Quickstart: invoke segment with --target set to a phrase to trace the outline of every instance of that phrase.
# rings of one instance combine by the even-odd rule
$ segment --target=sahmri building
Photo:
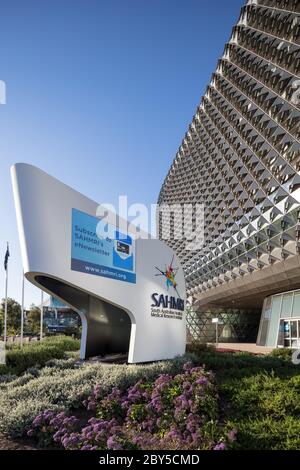
[[[187,251],[184,239],[167,241],[179,256],[185,273],[189,303],[188,326],[190,336],[204,341],[213,340],[214,328],[212,316],[220,319],[220,341],[244,341],[272,347],[300,347],[300,341],[300,0],[249,0],[243,7],[238,21],[220,59],[162,186],[158,201],[160,205],[203,203],[205,207],[204,246],[196,251]],[[160,237],[165,239],[164,226],[160,223]]]

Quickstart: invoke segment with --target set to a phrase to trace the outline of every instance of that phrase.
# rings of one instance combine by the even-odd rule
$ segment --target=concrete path
[[[226,350],[237,351],[248,352],[256,354],[267,354],[271,352],[274,348],[266,347],[262,346],[258,346],[254,343],[219,343],[217,349],[220,350]],[[209,343],[213,345],[215,344],[213,343]]]

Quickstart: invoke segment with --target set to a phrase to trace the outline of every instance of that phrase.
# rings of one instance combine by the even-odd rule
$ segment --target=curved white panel
[[[51,287],[40,284],[41,276],[59,281],[97,299],[105,301],[105,305],[111,305],[110,318],[114,315],[113,310],[114,306],[126,311],[132,322],[130,337],[128,362],[133,363],[171,358],[184,353],[186,343],[185,306],[185,284],[183,272],[178,259],[171,249],[160,240],[138,239],[135,243],[135,266],[136,282],[125,282],[71,269],[72,227],[72,209],[79,211],[87,215],[95,216],[98,204],[35,167],[21,163],[13,166],[11,171],[22,257],[26,278],[50,293],[59,296]],[[83,332],[81,348],[81,356],[86,357],[86,339],[88,338],[91,313],[90,309],[78,308],[70,299],[60,295],[60,298],[68,303],[78,311],[83,319]],[[165,276],[159,274],[158,268],[163,271],[172,263],[176,273],[176,289],[171,285],[167,285]],[[94,308],[93,316],[102,314]]]

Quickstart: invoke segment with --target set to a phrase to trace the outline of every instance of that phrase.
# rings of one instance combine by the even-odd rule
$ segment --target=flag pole
[[[21,311],[21,348],[23,348],[23,344],[24,326],[24,270],[22,273],[22,294]]]
[[[6,346],[7,336],[7,322],[8,294],[8,259],[10,255],[9,250],[9,244],[7,241],[7,247],[4,260],[4,267],[6,276],[5,279],[5,303],[4,322],[4,347]]]
[[[7,338],[7,309],[8,291],[8,265],[6,268],[5,287],[5,303],[4,322],[4,346],[6,346]]]
[[[42,341],[43,333],[43,290],[41,290],[41,307],[40,324],[40,341]]]

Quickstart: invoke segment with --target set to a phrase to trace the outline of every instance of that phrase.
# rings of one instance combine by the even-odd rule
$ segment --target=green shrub
[[[287,416],[278,421],[266,416],[264,416],[259,419],[247,420],[241,421],[239,424],[238,438],[237,443],[232,446],[235,448],[245,450],[300,450],[300,420],[291,416]]]
[[[79,350],[79,341],[67,336],[56,336],[58,337],[46,338],[41,342],[39,341],[25,344],[22,350],[19,345],[10,345],[6,353],[6,364],[0,366],[0,375],[7,374],[18,374],[23,373],[27,369],[36,365],[44,366],[49,359],[60,359],[64,358],[66,352],[73,352]]]
[[[291,361],[292,350],[278,349],[269,354],[257,356],[252,354],[209,351],[201,348],[195,351],[199,362],[205,364],[207,368],[215,371],[219,387],[220,399],[223,405],[223,418],[227,425],[228,429],[237,428],[237,441],[233,444],[233,448],[250,450],[257,449],[300,449],[300,366],[294,365]]]
[[[235,447],[241,449],[293,449],[300,448],[300,374],[284,378],[278,377],[273,373],[260,373],[251,377],[245,377],[241,379],[230,379],[220,385],[220,392],[223,399],[228,405],[227,413],[228,426],[238,428],[237,440]]]
[[[270,356],[278,358],[291,362],[292,358],[292,355],[295,350],[296,349],[282,348],[276,348],[278,349],[274,349],[270,354]]]
[[[209,345],[205,343],[195,342],[197,341],[189,343],[188,343],[186,347],[186,352],[191,353],[197,354],[205,352],[210,352],[215,351],[215,347],[213,345]]]
[[[64,351],[58,347],[50,345],[42,345],[38,348],[25,348],[22,350],[12,350],[7,352],[6,357],[6,366],[13,370],[16,374],[20,374],[30,367],[34,366],[38,364],[43,366],[48,361],[53,358],[60,359],[64,357]]]
[[[288,361],[282,358],[272,354],[266,355],[256,355],[245,352],[238,352],[234,353],[230,352],[219,352],[212,350],[207,351],[206,349],[195,352],[199,362],[205,364],[207,368],[216,372],[220,381],[229,377],[235,378],[247,376],[252,376],[260,372],[271,372],[275,370],[277,375],[284,377],[288,374],[293,375],[299,373],[299,367]]]
[[[80,341],[69,336],[63,335],[57,335],[59,336],[48,337],[43,340],[43,343],[57,346],[58,347],[64,351],[78,351],[80,347]]]
[[[79,350],[80,346],[80,341],[69,336],[61,335],[55,336],[48,336],[43,338],[42,342],[38,340],[39,341],[32,341],[23,345],[23,349],[27,350],[28,349],[33,349],[41,347],[41,345],[46,346],[44,345],[49,345],[56,346],[61,349],[65,351],[74,351]],[[21,350],[20,343],[6,343],[6,350]]]

